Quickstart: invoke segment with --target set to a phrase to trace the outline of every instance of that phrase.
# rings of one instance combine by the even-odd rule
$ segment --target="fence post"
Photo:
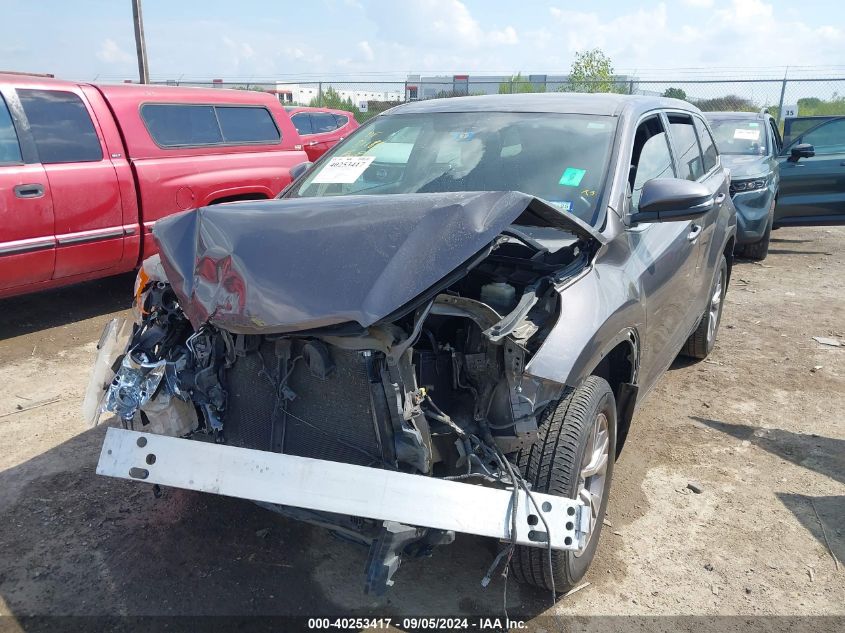
[[[322,81],[321,81],[319,82],[318,83],[318,107],[322,107]]]
[[[634,83],[633,79],[629,81],[629,90],[628,94],[633,96],[634,92]]]
[[[785,72],[784,78],[782,82],[782,87],[780,95],[778,110],[778,122],[782,123],[784,119],[783,112],[784,101],[787,82],[787,77]]]

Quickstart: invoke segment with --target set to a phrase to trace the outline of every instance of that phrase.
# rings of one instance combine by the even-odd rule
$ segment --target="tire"
[[[746,259],[757,261],[762,261],[767,257],[772,230],[773,218],[770,216],[768,223],[763,236],[761,240],[757,242],[743,245],[739,255]]]
[[[534,491],[576,499],[585,494],[584,498],[590,497],[593,510],[592,528],[589,539],[581,552],[552,551],[552,577],[549,573],[549,551],[543,547],[517,547],[511,562],[511,571],[518,582],[547,590],[554,588],[557,592],[564,592],[573,587],[585,574],[595,555],[606,510],[616,451],[616,407],[614,395],[609,385],[603,378],[591,376],[577,389],[567,389],[561,399],[549,405],[542,418],[537,439],[530,449],[521,451],[517,458],[518,467]],[[582,476],[589,448],[599,448],[606,457],[603,468],[585,480]],[[601,462],[594,458],[598,451],[591,451],[594,457],[585,465],[595,467]],[[602,427],[602,416],[606,432],[603,439],[601,434],[594,435],[595,430]],[[589,493],[600,493],[598,500]]]
[[[705,359],[713,349],[717,337],[727,285],[727,262],[722,254],[718,271],[710,290],[708,305],[695,330],[688,338],[681,352],[685,356],[697,359]]]

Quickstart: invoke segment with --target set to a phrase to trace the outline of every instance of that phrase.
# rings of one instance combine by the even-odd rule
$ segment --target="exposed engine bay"
[[[184,292],[187,282],[162,245],[162,257],[146,260],[136,283],[134,322],[125,349],[99,378],[100,397],[94,416],[112,411],[125,428],[243,448],[413,474],[515,491],[525,486],[512,457],[531,446],[547,406],[561,396],[563,385],[526,374],[524,369],[558,319],[561,285],[584,269],[589,260],[589,241],[519,212],[496,230],[496,236],[443,279],[422,280],[426,291],[372,323],[344,322],[286,330],[280,323],[244,328],[249,303],[244,281],[223,283],[229,294],[214,294],[215,309],[197,309],[200,286],[195,280],[193,294]],[[434,546],[452,542],[454,532],[264,503],[281,514],[327,527],[341,537],[370,546],[366,590],[381,594],[389,585],[402,556],[428,555]],[[197,253],[197,269],[208,266]],[[310,291],[321,292],[317,282]]]

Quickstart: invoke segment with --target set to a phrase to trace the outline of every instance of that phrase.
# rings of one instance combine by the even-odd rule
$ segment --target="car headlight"
[[[742,179],[732,180],[730,184],[730,190],[731,194],[762,189],[767,186],[767,178],[752,178],[750,179]]]

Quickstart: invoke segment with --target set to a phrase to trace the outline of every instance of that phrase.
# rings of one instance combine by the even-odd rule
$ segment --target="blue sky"
[[[576,51],[597,46],[608,52],[618,71],[645,73],[654,69],[763,67],[838,66],[845,76],[845,15],[841,0],[654,0],[574,2],[570,0],[312,0],[261,2],[255,0],[143,0],[150,72],[155,79],[179,78],[368,77],[402,78],[407,72],[566,72]],[[123,79],[137,76],[130,0],[0,0],[0,69],[45,72],[76,79]]]

